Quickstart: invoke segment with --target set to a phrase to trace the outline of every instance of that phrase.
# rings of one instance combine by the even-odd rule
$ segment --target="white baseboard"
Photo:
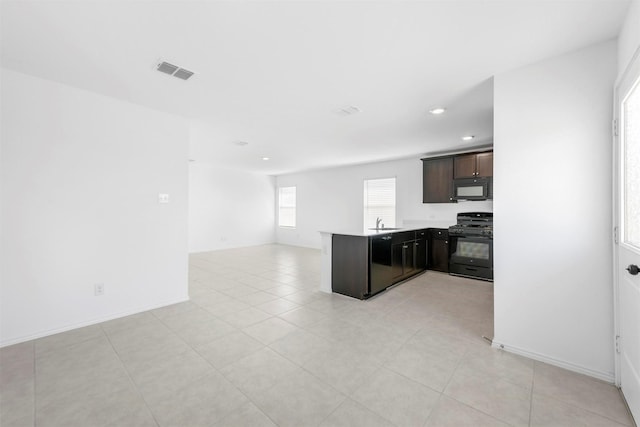
[[[140,307],[102,317],[96,318],[62,327],[39,332],[25,336],[2,341],[0,341],[0,348],[9,346],[60,333],[80,328],[127,316],[179,303],[189,301],[189,296],[173,300],[167,301],[147,306]]]
[[[494,339],[491,347],[503,350],[529,358],[538,361],[579,373],[613,384],[615,383],[615,374],[612,372],[606,372],[598,371],[578,365],[546,355],[534,352],[499,342]]]

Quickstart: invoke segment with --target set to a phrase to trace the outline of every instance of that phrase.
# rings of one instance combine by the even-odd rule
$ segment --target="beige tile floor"
[[[319,292],[319,251],[275,245],[194,254],[190,260],[190,291],[191,301],[0,349],[0,426],[20,426],[408,426],[633,426],[617,388],[600,381],[491,348],[481,335],[492,336],[493,291],[490,283],[428,272],[365,302]]]

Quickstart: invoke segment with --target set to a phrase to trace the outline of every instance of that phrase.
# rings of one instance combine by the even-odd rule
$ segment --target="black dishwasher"
[[[393,284],[392,265],[392,234],[383,234],[385,235],[373,236],[370,237],[370,273],[369,271],[370,284],[369,295],[371,296],[382,291]]]

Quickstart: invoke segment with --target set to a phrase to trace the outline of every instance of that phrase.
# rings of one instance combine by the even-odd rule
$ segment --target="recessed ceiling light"
[[[468,136],[463,136],[462,139],[464,141],[469,141],[474,139],[474,135],[466,135]]]
[[[264,161],[267,161],[271,159],[268,157],[262,157],[263,162]]]
[[[430,113],[433,115],[438,115],[443,114],[446,110],[447,109],[440,107],[439,107],[429,110],[429,114]]]

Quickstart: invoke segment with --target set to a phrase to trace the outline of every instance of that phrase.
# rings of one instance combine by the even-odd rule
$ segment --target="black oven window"
[[[460,257],[482,259],[489,260],[489,244],[485,243],[471,242],[467,242],[459,239],[457,243],[455,256],[456,255]]]

